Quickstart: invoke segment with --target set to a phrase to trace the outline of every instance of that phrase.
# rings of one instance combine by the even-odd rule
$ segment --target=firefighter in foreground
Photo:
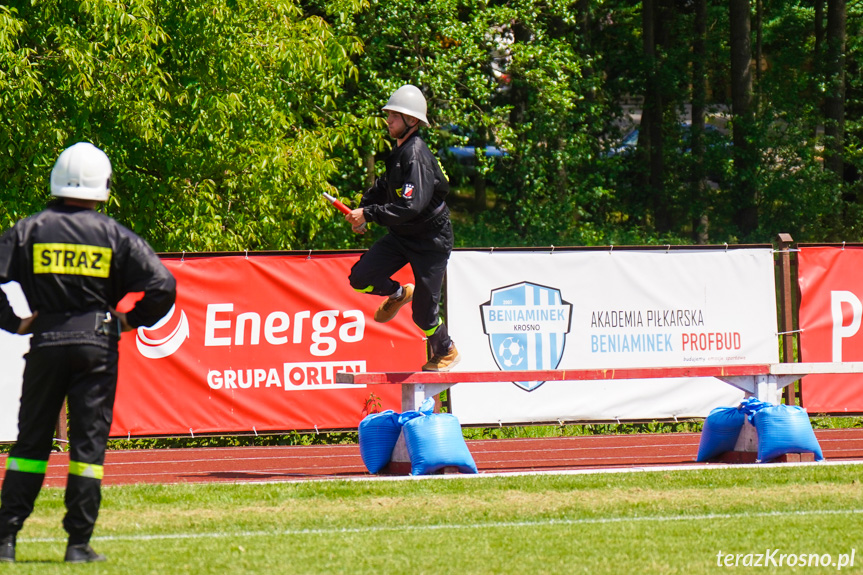
[[[51,174],[51,194],[57,197],[44,211],[20,221],[0,237],[0,283],[19,282],[33,315],[22,319],[13,312],[4,293],[0,290],[0,328],[19,335],[33,333],[25,364],[19,419],[19,436],[9,455],[0,500],[0,561],[14,562],[16,536],[31,513],[45,476],[57,419],[67,397],[69,410],[69,465],[65,499],[67,512],[62,522],[69,538],[64,561],[75,563],[103,561],[106,557],[93,551],[89,543],[99,511],[106,444],[112,420],[118,369],[118,343],[121,332],[157,323],[173,306],[177,288],[173,277],[145,241],[110,218],[93,210],[108,198],[112,171],[107,155],[91,144],[82,141],[61,152]],[[115,312],[115,306],[128,292],[144,292],[143,296],[127,314]]]
[[[396,143],[386,163],[386,173],[364,194],[359,207],[344,216],[355,232],[362,233],[366,222],[373,222],[387,227],[389,233],[376,242],[353,266],[348,280],[356,291],[387,297],[374,314],[375,321],[386,322],[394,318],[402,306],[412,301],[413,321],[427,336],[432,358],[421,368],[425,371],[448,371],[459,361],[460,356],[439,313],[442,285],[453,243],[453,233],[445,198],[449,191],[449,183],[437,160],[418,133],[419,127],[428,125],[426,100],[420,90],[412,85],[404,85],[394,92],[383,109],[387,114],[387,130]],[[411,265],[416,284],[401,285],[390,277],[407,264]]]

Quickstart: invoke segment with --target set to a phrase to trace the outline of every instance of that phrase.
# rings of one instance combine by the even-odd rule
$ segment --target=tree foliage
[[[149,239],[156,249],[174,251],[287,249],[305,246],[331,212],[319,192],[333,189],[328,182],[337,169],[332,149],[347,142],[366,123],[334,105],[348,78],[357,73],[352,57],[362,49],[356,38],[336,37],[323,19],[305,15],[294,2],[279,0],[251,2],[195,1],[122,3],[108,0],[74,1],[55,0],[18,5],[2,11],[2,61],[14,63],[4,80],[0,139],[11,143],[2,153],[4,224],[44,204],[50,167],[61,149],[78,140],[88,140],[103,148],[112,160],[115,177],[109,212]]]
[[[842,0],[774,0],[751,4],[754,81],[751,90],[751,119],[737,148],[750,150],[746,162],[735,162],[731,138],[693,147],[681,126],[693,103],[724,136],[744,121],[731,110],[731,25],[727,1],[706,0],[700,13],[695,2],[616,0],[545,1],[531,0],[304,0],[211,0],[189,1],[41,0],[0,5],[0,168],[5,184],[0,192],[0,222],[5,227],[46,204],[50,169],[62,148],[85,139],[105,149],[114,164],[114,194],[105,209],[163,251],[257,250],[364,247],[381,231],[355,237],[319,193],[326,190],[353,201],[378,172],[392,143],[385,137],[381,107],[396,88],[409,81],[424,89],[432,125],[424,135],[434,150],[468,140],[451,132],[452,125],[472,133],[479,148],[491,143],[507,151],[504,159],[477,154],[474,179],[461,179],[452,201],[458,245],[473,246],[771,241],[777,232],[790,232],[797,241],[860,240],[863,76],[861,65],[863,5]],[[844,115],[842,140],[826,131],[825,102],[836,95],[836,53],[829,48],[826,8],[846,10],[845,49],[841,56]],[[611,153],[626,130],[640,126],[646,130],[635,154]],[[741,196],[751,203],[755,217],[740,223]],[[704,92],[693,93],[693,69],[704,70]],[[637,114],[651,104],[651,125]]]
[[[588,166],[598,155],[606,105],[596,96],[597,79],[588,71],[594,58],[583,54],[578,15],[568,3],[461,1],[420,2],[374,2],[350,21],[339,23],[346,34],[354,34],[362,40],[366,51],[357,61],[360,82],[346,92],[346,105],[360,106],[368,114],[375,114],[391,92],[404,82],[421,86],[427,98],[432,127],[425,135],[433,148],[441,148],[446,141],[447,129],[453,125],[476,134],[477,145],[494,144],[506,150],[509,156],[498,163],[480,154],[475,159],[479,176],[487,178],[496,191],[495,209],[479,214],[472,225],[464,224],[456,239],[463,245],[545,243],[580,243],[589,232],[578,225],[595,196],[604,194],[602,178],[594,178]],[[359,156],[354,156],[352,185],[358,186],[367,169]],[[372,134],[364,153],[374,153],[387,148]]]

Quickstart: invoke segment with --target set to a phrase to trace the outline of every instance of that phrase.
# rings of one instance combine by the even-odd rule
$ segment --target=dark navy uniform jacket
[[[17,223],[0,237],[0,284],[15,280],[19,283],[32,311],[39,311],[39,318],[60,315],[70,316],[109,311],[129,292],[143,292],[144,296],[127,314],[127,321],[133,327],[153,325],[169,311],[175,300],[176,292],[175,279],[144,240],[109,217],[89,209],[57,203],[38,213]],[[0,328],[13,333],[19,328],[20,320],[12,310],[5,293],[0,290]]]
[[[376,179],[375,184],[364,195],[360,205],[364,210],[364,216],[366,220],[385,226],[394,234],[402,236],[425,235],[444,226],[450,217],[444,200],[449,192],[449,183],[438,161],[421,138],[414,131],[402,145],[394,148],[387,160],[386,177]]]

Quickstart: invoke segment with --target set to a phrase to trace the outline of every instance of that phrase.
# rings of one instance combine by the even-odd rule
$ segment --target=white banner
[[[23,357],[29,349],[29,336],[23,337],[0,330],[0,442],[16,441],[18,431],[17,422],[24,365]],[[20,317],[26,317],[30,315],[29,307],[19,285],[15,281],[0,286],[6,294],[16,314]]]
[[[447,272],[447,324],[463,358],[455,371],[622,368],[777,363],[778,353],[773,254],[771,248],[731,250],[589,251],[453,252]],[[672,378],[619,381],[530,382],[459,384],[450,390],[453,410],[463,424],[502,424],[564,421],[647,420],[706,416],[714,407],[737,405],[744,393],[714,378]]]

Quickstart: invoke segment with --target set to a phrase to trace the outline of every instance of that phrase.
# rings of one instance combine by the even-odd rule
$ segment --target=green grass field
[[[79,572],[114,574],[239,573],[272,574],[307,573],[356,573],[607,574],[744,572],[789,573],[863,573],[863,465],[824,465],[773,466],[577,475],[542,475],[503,477],[443,477],[386,481],[318,481],[305,483],[107,487],[93,547],[109,556],[108,563],[72,567],[61,563],[66,539],[60,524],[63,512],[63,490],[44,489],[35,512],[19,536],[18,564],[0,564],[0,573],[45,574]],[[719,566],[726,553],[738,567]],[[837,565],[800,567],[814,561]],[[758,560],[769,567],[744,566]],[[794,555],[795,567],[788,567],[788,555]]]

